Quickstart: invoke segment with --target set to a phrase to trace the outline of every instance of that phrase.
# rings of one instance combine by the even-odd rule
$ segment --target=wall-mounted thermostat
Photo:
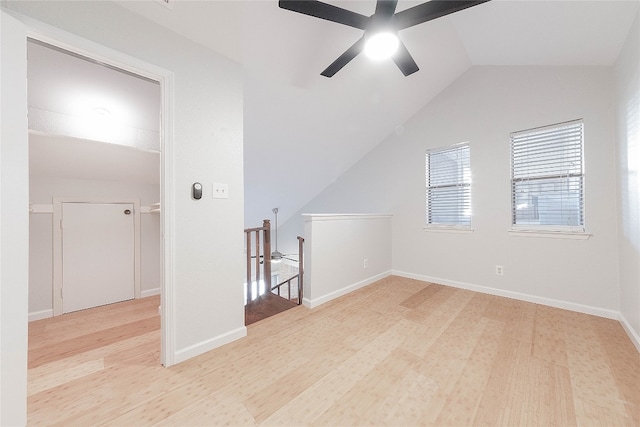
[[[202,198],[202,184],[198,182],[195,182],[192,186],[192,197],[194,200],[198,200]]]

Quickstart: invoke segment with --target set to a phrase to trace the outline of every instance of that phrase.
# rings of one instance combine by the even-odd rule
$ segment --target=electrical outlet
[[[229,198],[228,191],[229,191],[228,186],[228,184],[224,183],[213,183],[213,187],[212,196],[215,199],[224,199]]]
[[[365,258],[363,261],[363,268],[366,268],[364,269],[368,268],[368,259]]]
[[[496,265],[495,267],[495,271],[496,275],[501,276],[505,275],[504,274],[504,267],[501,265]]]

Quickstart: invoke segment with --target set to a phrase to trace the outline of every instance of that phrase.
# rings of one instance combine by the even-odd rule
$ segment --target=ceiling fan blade
[[[364,30],[369,19],[370,18],[355,12],[318,1],[308,0],[279,0],[279,7],[288,10],[315,17],[342,24]]]
[[[331,77],[346,65],[360,53],[361,53],[364,47],[364,36],[357,41],[320,74],[326,77]]]
[[[415,61],[402,41],[400,41],[398,49],[392,58],[405,77],[412,74],[419,70],[419,68]]]
[[[397,0],[377,0],[376,7],[374,15],[382,17],[390,17],[394,15],[397,4]]]
[[[395,21],[397,29],[400,30],[450,14],[471,7],[490,1],[491,0],[462,1],[448,0],[432,0],[399,12],[395,14]]]

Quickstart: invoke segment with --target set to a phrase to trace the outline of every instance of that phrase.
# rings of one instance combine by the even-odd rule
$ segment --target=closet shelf
[[[145,206],[141,206],[141,213],[159,213],[160,211],[160,203],[155,203]]]
[[[53,213],[53,205],[51,204],[37,204],[30,202],[29,203],[29,213],[37,214],[40,213]]]

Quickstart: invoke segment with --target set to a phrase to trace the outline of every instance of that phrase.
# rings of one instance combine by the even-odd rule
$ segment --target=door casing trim
[[[14,11],[4,11],[25,24],[27,36],[25,45],[29,37],[109,65],[158,81],[161,89],[161,166],[160,189],[161,257],[161,342],[160,355],[161,363],[167,367],[176,364],[175,350],[176,346],[175,270],[174,244],[175,240],[175,193],[174,189],[175,175],[174,157],[175,101],[175,76],[173,72],[161,67],[37,20]]]

